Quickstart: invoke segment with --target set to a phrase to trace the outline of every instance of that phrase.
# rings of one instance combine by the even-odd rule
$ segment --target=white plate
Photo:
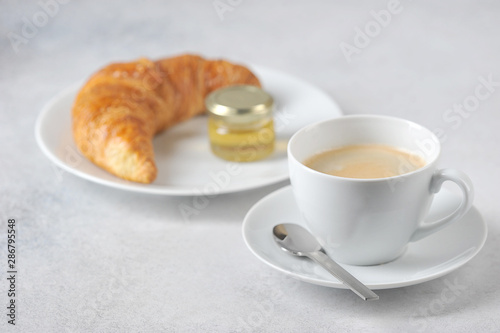
[[[307,124],[322,120],[341,116],[341,110],[332,98],[313,86],[292,76],[273,70],[260,67],[251,67],[262,81],[265,90],[272,94],[276,102],[275,117],[275,127],[277,135],[276,151],[271,157],[258,162],[235,164],[217,158],[210,151],[206,126],[206,116],[200,116],[178,125],[156,136],[154,140],[155,157],[159,173],[154,183],[147,185],[126,181],[112,175],[98,167],[79,153],[72,136],[71,127],[71,108],[76,95],[83,83],[75,84],[58,94],[44,107],[37,120],[35,132],[38,144],[47,157],[59,167],[78,176],[97,183],[125,190],[155,194],[182,195],[201,195],[226,193],[251,189],[279,182],[288,179],[286,148],[288,140],[294,132]]]
[[[444,275],[462,266],[476,255],[485,243],[487,232],[487,227],[477,209],[472,207],[470,211],[459,221],[422,240],[409,244],[404,254],[397,259],[389,263],[375,266],[361,266],[341,265],[348,271],[371,289],[383,289],[401,287],[421,283]],[[282,251],[275,242],[272,235],[272,227],[279,223],[289,222],[303,225],[294,200],[291,187],[287,186],[272,193],[257,202],[247,214],[243,224],[243,236],[246,243],[252,253],[265,263],[276,269],[302,281],[325,286],[345,289],[344,285],[322,268],[309,260],[293,256]],[[459,205],[460,197],[443,188],[435,197],[430,211],[429,220],[436,220],[438,216],[444,216]]]

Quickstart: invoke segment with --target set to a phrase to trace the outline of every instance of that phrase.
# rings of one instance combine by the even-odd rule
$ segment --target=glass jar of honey
[[[258,87],[249,85],[238,85],[219,89],[208,95],[205,101],[209,116],[208,125],[209,136],[212,152],[217,156],[226,160],[240,162],[248,162],[262,159],[270,155],[274,149],[275,136],[272,117],[273,99],[270,95]]]

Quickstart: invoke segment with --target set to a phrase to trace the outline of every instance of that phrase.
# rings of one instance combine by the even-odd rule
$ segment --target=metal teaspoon
[[[380,297],[354,277],[338,264],[328,257],[315,237],[309,233],[306,229],[297,224],[285,223],[276,225],[273,229],[274,238],[277,243],[283,250],[296,256],[303,256],[308,257],[319,264],[335,277],[343,283],[364,300],[378,300]]]

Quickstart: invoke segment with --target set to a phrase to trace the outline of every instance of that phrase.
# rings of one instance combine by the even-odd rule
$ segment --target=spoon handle
[[[316,251],[312,252],[308,252],[306,255],[311,259],[319,264],[335,277],[342,282],[347,286],[354,292],[364,300],[378,300],[379,296],[372,291],[343,268],[324,253],[320,251]]]

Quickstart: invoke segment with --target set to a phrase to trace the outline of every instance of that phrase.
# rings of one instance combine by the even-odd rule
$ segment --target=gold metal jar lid
[[[252,85],[237,85],[219,89],[211,93],[206,97],[205,102],[207,109],[211,114],[233,123],[237,123],[241,124],[259,120],[271,114],[274,102],[272,96],[260,88]]]

